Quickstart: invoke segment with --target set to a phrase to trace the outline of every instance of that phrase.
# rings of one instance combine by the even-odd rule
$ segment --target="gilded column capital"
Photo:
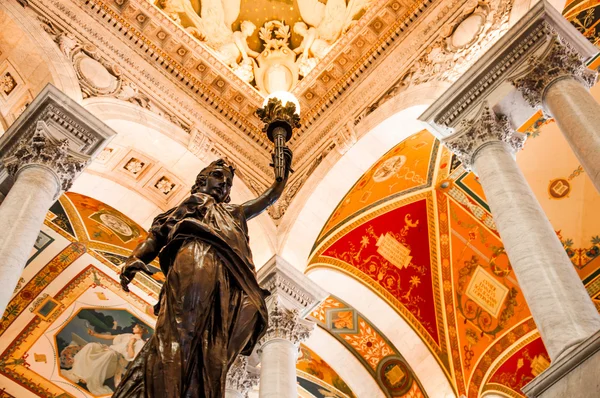
[[[239,392],[244,397],[248,398],[248,393],[252,387],[258,385],[259,379],[259,375],[249,373],[247,369],[248,363],[248,359],[246,356],[238,355],[238,356],[228,372],[226,380],[226,388],[232,390]]]
[[[69,148],[68,139],[58,141],[51,138],[43,131],[49,129],[44,121],[38,121],[34,133],[28,138],[21,140],[12,152],[2,157],[0,161],[6,168],[7,172],[15,178],[19,171],[25,167],[37,165],[42,166],[48,169],[53,173],[59,184],[59,192],[68,190],[71,186],[75,177],[83,170],[89,161],[89,157],[76,157],[71,154]]]
[[[516,152],[522,148],[526,139],[526,135],[515,131],[504,116],[497,116],[493,110],[489,108],[488,104],[484,103],[477,116],[473,120],[462,122],[458,134],[453,135],[442,141],[459,159],[462,163],[466,170],[472,170],[475,157],[480,148],[494,142],[502,142],[507,144]]]
[[[275,339],[282,339],[287,340],[296,345],[306,340],[310,335],[314,328],[314,323],[300,317],[299,310],[295,308],[290,310],[279,303],[276,300],[270,308],[268,326],[265,334],[258,342],[258,352],[260,354],[264,345],[268,342]]]
[[[533,107],[542,107],[546,91],[553,83],[561,79],[571,77],[577,79],[589,90],[595,83],[597,78],[597,72],[587,68],[584,58],[571,46],[558,35],[554,33],[550,43],[544,52],[538,56],[533,56],[528,59],[528,66],[525,74],[512,79],[511,82],[520,92],[526,101]]]

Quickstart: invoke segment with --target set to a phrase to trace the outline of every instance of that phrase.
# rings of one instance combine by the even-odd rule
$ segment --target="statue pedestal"
[[[546,398],[579,397],[600,397],[600,330],[552,362],[551,366],[522,389],[526,396],[532,398]]]

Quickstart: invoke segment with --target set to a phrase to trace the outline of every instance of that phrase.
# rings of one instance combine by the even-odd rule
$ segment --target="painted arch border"
[[[429,187],[408,197],[402,196],[374,207],[363,213],[361,217],[354,219],[330,235],[326,240],[322,240],[313,254],[305,271],[307,275],[313,270],[322,269],[332,269],[351,277],[368,288],[387,304],[414,330],[430,351],[448,378],[452,379],[452,371],[449,365],[449,358],[447,347],[440,281],[436,277],[439,273],[439,265],[437,249],[437,231],[433,190]],[[440,344],[437,344],[415,317],[402,305],[400,301],[378,284],[359,270],[340,260],[321,256],[325,249],[352,230],[377,217],[404,206],[424,199],[426,200],[430,262],[432,278],[432,289],[435,302],[436,324],[439,336]]]

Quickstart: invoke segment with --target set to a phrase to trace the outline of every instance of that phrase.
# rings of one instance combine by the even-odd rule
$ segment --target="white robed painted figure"
[[[112,340],[112,344],[108,345],[92,342],[85,344],[73,359],[73,367],[69,370],[61,370],[63,375],[75,383],[84,382],[88,390],[95,395],[113,394],[113,390],[104,384],[107,379],[114,377],[114,384],[117,386],[128,363],[132,361],[146,343],[142,338],[146,328],[136,324],[133,328],[133,333],[126,333],[117,335],[101,334],[88,330],[91,336],[107,340]]]

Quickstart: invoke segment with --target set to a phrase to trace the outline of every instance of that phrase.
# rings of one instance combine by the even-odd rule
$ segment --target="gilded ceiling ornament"
[[[279,91],[291,91],[299,79],[299,73],[298,66],[295,62],[296,55],[289,47],[290,32],[289,27],[281,21],[273,20],[265,23],[259,32],[259,37],[264,43],[264,49],[256,59],[258,64],[254,64],[255,83],[259,90],[266,95]]]
[[[588,69],[582,56],[555,32],[549,45],[542,55],[538,57],[534,56],[530,57],[528,61],[528,66],[525,70],[525,74],[512,79],[512,84],[520,91],[524,98],[534,108],[543,107],[543,99],[546,92],[551,84],[561,79],[571,77],[580,81],[585,87],[589,89],[595,84],[597,77],[597,72]],[[548,113],[545,108],[543,112]]]
[[[507,118],[503,116],[497,116],[494,111],[490,109],[488,104],[484,103],[478,115],[473,119],[469,121],[463,121],[458,129],[458,133],[442,141],[460,160],[467,171],[472,171],[476,153],[486,144],[492,142],[505,142],[516,152],[522,148],[526,139],[526,135],[515,131],[510,125]]]

